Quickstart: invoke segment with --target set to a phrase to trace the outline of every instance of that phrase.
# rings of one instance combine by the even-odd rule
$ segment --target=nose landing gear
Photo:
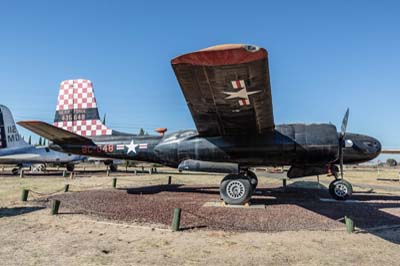
[[[252,195],[255,190],[258,183],[257,176],[253,172],[249,171],[244,172],[239,174],[230,174],[224,177],[220,184],[220,195],[223,200],[226,204],[233,205],[241,205],[246,203],[250,201]]]
[[[336,179],[331,182],[329,186],[329,192],[332,197],[337,200],[345,200],[351,197],[353,190],[352,185],[347,181],[343,179]]]
[[[329,186],[329,192],[332,197],[333,198],[337,200],[345,200],[351,197],[352,195],[353,189],[351,183],[347,181],[342,178],[339,178],[339,172],[338,167],[334,166],[333,165],[331,169],[331,173],[335,178],[336,179],[332,181]]]

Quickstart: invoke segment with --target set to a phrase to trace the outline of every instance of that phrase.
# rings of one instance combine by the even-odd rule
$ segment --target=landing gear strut
[[[224,177],[220,184],[220,195],[223,200],[226,204],[235,205],[241,205],[246,203],[250,201],[252,195],[255,190],[258,183],[257,176],[253,173],[249,171],[244,172],[239,174],[230,174]]]
[[[252,172],[251,171],[247,171],[246,173],[247,177],[249,180],[252,187],[253,192],[255,191],[258,184],[258,180],[256,175]]]
[[[67,164],[66,167],[67,171],[71,172],[75,170],[74,169],[75,165],[73,164]]]
[[[117,165],[116,165],[112,163],[109,165],[110,172],[111,171],[112,172],[116,172],[118,170]]]

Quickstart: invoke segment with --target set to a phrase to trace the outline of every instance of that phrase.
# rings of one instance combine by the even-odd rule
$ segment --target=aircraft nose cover
[[[376,143],[376,150],[377,148],[376,152],[378,156],[380,154],[382,150],[382,146],[379,140],[375,139]]]
[[[381,150],[381,146],[380,142],[376,139],[372,137],[365,137],[365,138],[362,142],[365,152],[375,157],[372,158],[374,158],[380,154]]]

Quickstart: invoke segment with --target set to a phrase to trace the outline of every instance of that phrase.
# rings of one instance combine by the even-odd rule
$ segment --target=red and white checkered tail
[[[56,126],[83,136],[90,136],[111,135],[113,130],[107,128],[100,120],[92,83],[90,80],[80,79],[74,80],[66,80],[61,82],[54,121],[54,125]]]

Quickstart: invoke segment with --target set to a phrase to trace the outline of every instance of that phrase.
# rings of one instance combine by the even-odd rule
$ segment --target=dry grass
[[[79,176],[73,180],[61,177],[27,177],[22,179],[15,177],[0,177],[0,198],[1,214],[6,216],[0,219],[0,250],[1,264],[6,265],[267,265],[397,265],[400,258],[399,246],[380,237],[386,234],[400,234],[399,229],[387,229],[371,234],[363,232],[348,235],[344,230],[334,231],[307,231],[268,233],[230,233],[219,231],[195,230],[175,233],[129,224],[115,224],[99,221],[92,217],[81,215],[70,215],[50,216],[48,209],[29,209],[32,203],[22,204],[19,200],[21,188],[27,188],[43,192],[51,192],[62,188],[68,182],[73,190],[82,190],[89,186],[102,185],[110,188],[112,178],[103,173],[90,176]],[[174,182],[189,184],[218,184],[223,175],[178,175],[175,170],[172,174],[166,173],[154,175],[127,175],[120,173],[112,175],[118,177],[118,186],[139,186],[166,183],[168,175],[172,175]],[[354,183],[383,184],[376,180],[376,171],[360,171],[356,170],[347,170],[345,178]],[[385,169],[380,172],[381,177],[398,177],[398,170]],[[259,179],[261,184],[281,184],[280,180]],[[320,177],[323,184],[329,183],[330,178]],[[383,183],[388,186],[400,186],[400,183]],[[172,172],[171,168],[162,170]],[[315,181],[316,177],[307,179]]]

